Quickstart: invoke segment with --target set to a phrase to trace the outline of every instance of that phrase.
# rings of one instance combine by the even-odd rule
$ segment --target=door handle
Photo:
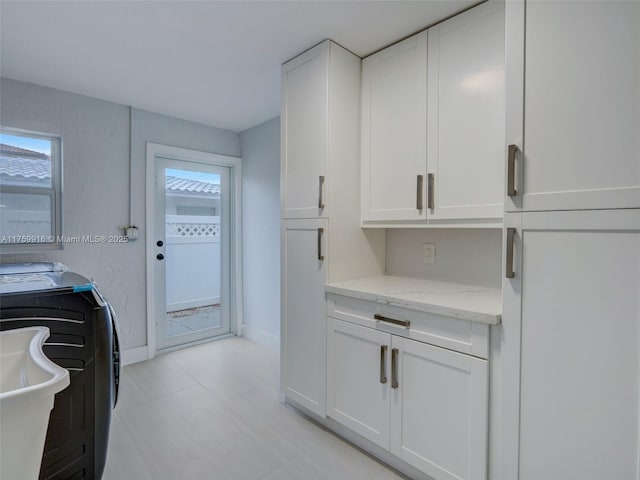
[[[320,261],[324,260],[324,256],[322,253],[322,238],[324,230],[324,228],[318,228],[317,231],[317,251],[318,257],[317,257]]]
[[[433,211],[434,209],[434,181],[435,177],[433,173],[429,173],[428,176],[428,209],[429,209]]]
[[[423,209],[423,182],[424,176],[422,175],[417,175],[417,193],[416,197],[417,199],[416,206],[417,210],[422,211]]]
[[[507,196],[516,196],[517,192],[515,184],[515,169],[516,155],[519,150],[516,144],[512,144],[508,146],[507,176]]]
[[[386,384],[387,382],[385,363],[386,358],[386,354],[388,347],[387,345],[381,345],[380,354],[380,383],[382,384]]]
[[[509,227],[506,232],[507,236],[506,243],[506,259],[505,278],[515,278],[514,265],[514,244],[515,240],[516,228]]]
[[[399,320],[388,317],[382,316],[384,315],[374,314],[374,318],[375,320],[393,324],[407,328],[410,328],[410,321],[408,320]]]
[[[391,356],[391,368],[392,372],[391,373],[392,377],[391,382],[391,388],[397,389],[399,385],[398,380],[397,363],[397,359],[399,351],[397,348],[393,348]]]
[[[318,208],[320,209],[324,209],[325,207],[324,203],[323,202],[323,185],[325,180],[325,176],[319,176],[319,187]]]

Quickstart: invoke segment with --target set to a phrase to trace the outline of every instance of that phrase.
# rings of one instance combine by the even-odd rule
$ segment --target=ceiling
[[[280,105],[280,64],[326,38],[330,38],[362,57],[478,2],[461,0],[380,1],[175,1],[132,0],[128,1],[44,1],[0,0],[0,76],[60,89],[237,132],[279,115]]]

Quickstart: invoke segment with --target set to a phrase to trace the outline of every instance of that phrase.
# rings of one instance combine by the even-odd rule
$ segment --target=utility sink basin
[[[68,371],[52,362],[44,355],[42,347],[50,333],[47,327],[28,327],[0,332],[0,479],[12,479],[29,480],[38,479],[50,413],[53,407],[55,394],[67,387],[70,383]]]

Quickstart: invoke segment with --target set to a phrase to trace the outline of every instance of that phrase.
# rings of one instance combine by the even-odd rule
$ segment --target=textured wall
[[[0,79],[0,125],[59,135],[63,138],[63,221],[63,235],[119,235],[119,226],[129,223],[129,107],[62,91],[7,79]],[[235,156],[240,155],[239,134],[143,111],[134,110],[132,172],[134,191],[132,197],[132,223],[141,228],[139,240],[125,244],[66,244],[64,250],[28,255],[3,255],[1,262],[46,260],[63,262],[73,270],[94,279],[103,293],[113,305],[119,316],[123,349],[146,345],[145,186],[146,141]]]
[[[243,310],[246,336],[274,348],[278,348],[280,333],[280,189],[280,121],[278,117],[245,131],[240,134],[243,162],[243,283],[244,305]]]
[[[501,288],[501,229],[388,229],[387,233],[386,274],[422,278],[429,278]],[[423,259],[423,243],[435,244],[436,260],[434,264],[424,264]]]

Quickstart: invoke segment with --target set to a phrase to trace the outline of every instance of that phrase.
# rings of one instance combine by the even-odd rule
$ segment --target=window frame
[[[0,194],[35,194],[48,196],[50,201],[50,215],[52,231],[49,236],[54,241],[46,242],[0,243],[0,255],[8,254],[31,253],[63,249],[63,178],[62,174],[63,168],[63,140],[60,135],[38,132],[10,127],[0,126],[0,133],[16,136],[41,139],[51,141],[51,187],[15,186],[0,185]]]

